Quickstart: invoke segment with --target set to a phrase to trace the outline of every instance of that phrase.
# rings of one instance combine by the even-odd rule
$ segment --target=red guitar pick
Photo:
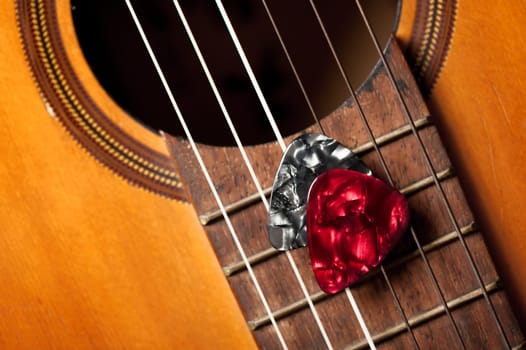
[[[353,170],[341,169],[332,169],[318,176],[310,188],[307,210],[307,230],[309,249],[313,271],[320,287],[324,291],[331,294],[339,292],[358,280],[373,268],[379,265],[407,229],[409,222],[408,202],[398,191],[378,179]]]

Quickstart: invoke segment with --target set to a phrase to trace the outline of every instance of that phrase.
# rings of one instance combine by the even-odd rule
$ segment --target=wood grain
[[[523,229],[526,225],[524,197],[526,186],[523,180],[525,157],[526,133],[524,91],[526,84],[526,68],[523,63],[526,58],[526,8],[522,1],[503,1],[493,2],[460,0],[458,4],[454,33],[449,54],[428,102],[453,162],[459,174],[475,214],[485,231],[488,244],[512,298],[522,324],[526,324],[526,299],[522,293],[526,290],[526,270],[523,263],[526,241]],[[404,15],[401,20],[407,33],[414,16],[414,1],[404,1]]]
[[[0,215],[3,225],[0,243],[0,348],[250,348],[256,346],[253,337],[267,348],[278,346],[272,328],[265,326],[250,334],[245,321],[265,315],[246,272],[225,280],[215,254],[224,266],[240,259],[221,222],[209,227],[207,236],[198,223],[194,209],[187,204],[171,201],[132,186],[87,155],[48,113],[27,67],[16,27],[14,3],[7,2],[0,4],[1,36],[0,41],[0,128],[2,161],[0,165]],[[524,188],[520,180],[524,131],[522,93],[525,69],[517,63],[524,61],[524,6],[518,1],[497,4],[464,0],[459,2],[456,30],[451,52],[430,98],[440,128],[447,137],[456,168],[460,169],[487,236],[507,284],[515,294],[524,291],[522,203]],[[65,43],[64,50],[84,88],[103,111],[128,134],[163,155],[169,154],[161,137],[136,123],[107,96],[88,68],[75,37],[68,1],[59,1],[57,7],[60,34]],[[440,303],[423,262],[417,258],[388,272],[406,315],[414,317]],[[429,260],[447,300],[477,288],[458,241],[429,254]],[[400,322],[399,313],[382,277],[376,277],[353,290],[373,334]],[[226,203],[255,191],[234,149],[207,149],[208,159]],[[378,75],[362,91],[363,104],[374,120],[372,128],[378,136],[405,123],[383,76]],[[263,281],[273,310],[303,298],[283,254],[256,267],[256,276]],[[462,335],[472,347],[499,348],[487,306],[481,298],[452,312]],[[428,188],[409,199],[415,211],[415,230],[424,243],[452,230],[434,188]],[[336,347],[351,345],[362,338],[345,296],[341,294],[316,305]],[[382,148],[397,186],[404,186],[427,175],[421,158],[416,155],[414,140],[406,139]],[[292,348],[319,348],[323,345],[318,328],[307,308],[278,322]],[[249,255],[268,246],[264,239],[265,211],[260,204],[232,217]],[[366,140],[352,104],[346,104],[326,120],[330,133],[352,147]],[[197,171],[186,165],[194,163],[183,142],[172,142],[179,167],[184,171],[199,213],[215,208]],[[418,343],[456,345],[448,319],[444,315],[413,330]],[[271,183],[280,152],[278,146],[269,144],[250,149],[250,156],[259,159],[255,168],[265,186]],[[504,293],[500,289],[490,295],[513,346],[524,340]],[[498,279],[480,234],[466,238],[485,283]],[[456,178],[443,182],[461,226],[473,220]],[[434,127],[420,132],[439,171],[450,166]],[[317,292],[305,249],[293,253],[310,292]],[[405,1],[399,37],[408,39],[416,3]],[[403,63],[397,63],[406,97],[419,95]],[[392,339],[384,348],[407,348],[412,344],[407,332]],[[363,158],[381,177],[385,177],[373,152]],[[419,99],[411,104],[415,119],[428,113]],[[397,253],[402,254],[415,248],[408,238]],[[517,307],[524,311],[524,299],[514,294]],[[371,92],[381,86],[383,93]]]
[[[228,204],[255,192],[255,187],[237,148],[200,146],[201,153],[224,204]],[[419,315],[440,304],[440,298],[422,259],[418,257],[390,271],[388,275],[407,318]],[[374,134],[380,136],[407,123],[392,86],[383,69],[379,66],[360,92],[360,101]],[[432,252],[427,257],[446,301],[480,288],[469,266],[467,256],[458,240],[451,244]],[[403,319],[382,275],[378,275],[352,290],[371,333],[377,334],[392,326],[400,323]],[[254,273],[273,311],[305,298],[284,253],[254,266]],[[436,187],[432,186],[409,197],[413,215],[412,223],[419,241],[427,243],[454,229]],[[468,348],[499,348],[501,344],[490,309],[482,298],[453,312],[453,317]],[[342,348],[355,344],[364,338],[345,294],[341,293],[315,305],[334,348]],[[380,148],[395,184],[401,188],[430,175],[414,137],[410,135]],[[188,186],[198,213],[205,213],[217,207],[192,152],[184,140],[169,138],[170,148],[178,164],[186,164],[181,169],[181,174]],[[260,203],[234,214],[230,217],[237,236],[246,254],[251,255],[268,248],[266,229],[267,217],[265,207]],[[322,122],[327,133],[352,148],[368,141],[367,134],[357,112],[356,104],[349,100]],[[320,348],[324,346],[323,338],[310,310],[305,308],[277,322],[287,344],[293,348]],[[390,61],[395,73],[396,79],[409,106],[412,118],[419,119],[429,114],[417,92],[417,87],[400,53],[395,45],[390,48]],[[460,348],[447,317],[443,316],[413,329],[414,334],[421,348],[448,345],[453,348]],[[246,148],[262,187],[270,186],[282,153],[276,143]],[[247,271],[229,277],[229,281],[241,304],[247,320],[253,320],[266,314]],[[220,221],[206,227],[223,267],[240,260],[240,255],[224,222]],[[468,238],[468,246],[485,284],[498,279],[481,236],[478,232]],[[502,290],[490,295],[511,343],[516,346],[524,340]],[[456,179],[444,180],[443,185],[459,225],[466,225],[474,220]],[[434,127],[426,127],[420,133],[435,168],[442,171],[451,165]],[[292,254],[310,295],[319,291],[311,270],[307,249],[297,249]],[[260,347],[271,349],[279,346],[274,328],[269,325],[256,329],[254,333]],[[368,152],[362,158],[378,177],[387,179],[375,152]],[[412,347],[411,338],[405,332],[381,346],[390,349]],[[408,233],[396,253],[401,256],[415,249],[415,244]]]
[[[252,348],[254,342],[221,271],[207,238],[197,221],[194,210],[190,205],[168,200],[133,186],[98,163],[75,143],[60,124],[48,114],[26,64],[16,26],[14,0],[0,4],[1,39],[0,72],[0,154],[0,219],[2,226],[0,241],[0,346],[4,349],[203,348]],[[93,79],[84,81],[98,101],[111,102]],[[166,154],[162,139],[143,132],[145,141]],[[72,48],[76,45],[74,37],[66,35]]]

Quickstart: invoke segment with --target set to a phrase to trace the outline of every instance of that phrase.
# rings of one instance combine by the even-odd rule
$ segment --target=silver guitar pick
[[[268,227],[269,240],[272,246],[279,250],[287,250],[307,246],[306,221],[306,210],[308,193],[312,183],[317,176],[330,169],[337,168],[352,169],[372,176],[371,170],[366,167],[352,151],[333,139],[320,134],[304,134],[293,141],[288,147],[283,157],[275,178],[271,194]]]

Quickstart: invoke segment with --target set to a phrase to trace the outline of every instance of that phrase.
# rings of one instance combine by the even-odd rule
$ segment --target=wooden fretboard
[[[350,288],[367,328],[376,344],[387,349],[413,349],[415,341],[421,349],[442,348],[494,349],[521,346],[524,340],[485,245],[428,111],[398,47],[393,41],[387,51],[387,57],[424,146],[431,160],[434,172],[427,166],[417,140],[412,132],[394,89],[382,65],[378,65],[371,77],[358,91],[359,100],[394,183],[409,199],[412,215],[412,228],[380,269],[371,273],[364,281]],[[260,286],[285,343],[292,349],[309,349],[326,348],[327,339],[335,349],[367,349],[367,342],[351,306],[347,292],[329,296],[320,291],[313,276],[307,249],[294,250],[290,255],[307,289],[308,299],[302,290],[287,254],[272,250],[267,240],[267,213],[237,148],[198,146],[223,204],[227,207],[245,200],[249,203],[228,211],[234,230],[229,230],[223,216],[214,214],[219,208],[186,141],[167,136],[168,144],[216,251],[228,279],[259,345],[267,350],[281,348],[277,333],[255,287],[254,276]],[[354,150],[377,176],[386,180],[385,172],[358,113],[355,103],[349,100],[322,121],[327,134]],[[276,142],[246,148],[258,178],[264,188],[270,187],[282,153]],[[237,238],[254,272],[252,278],[233,239],[234,234]],[[433,175],[438,179],[448,202],[444,201]],[[309,298],[319,319],[315,318]],[[307,131],[319,132],[314,126]],[[453,215],[447,213],[448,204]]]

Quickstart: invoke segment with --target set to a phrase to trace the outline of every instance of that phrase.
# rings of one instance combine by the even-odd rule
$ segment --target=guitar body
[[[212,249],[191,205],[183,200],[172,200],[133,185],[98,162],[76,143],[57,119],[52,118],[44,103],[28,68],[17,27],[14,1],[1,3],[2,28],[0,73],[2,78],[1,127],[1,220],[2,224],[0,268],[0,347],[4,349],[36,349],[195,348],[250,348],[255,346],[243,317],[223,275]],[[131,120],[103,93],[94,80],[83,76],[83,81],[95,100],[118,120],[126,131],[160,153],[168,153],[162,139]],[[68,41],[68,54],[84,73],[89,72],[75,39],[67,2],[60,2],[61,26]]]
[[[526,59],[525,34],[526,9],[520,1],[499,2],[461,1],[443,2],[443,12],[438,14],[439,22],[445,22],[443,32],[448,30],[448,22],[454,22],[454,29],[449,34],[451,38],[449,50],[442,60],[436,57],[427,68],[418,70],[429,94],[428,104],[436,120],[448,150],[479,223],[487,231],[486,241],[517,309],[517,315],[525,325],[526,305],[526,271],[524,266],[525,236],[522,229],[526,223],[524,215],[526,186],[522,178],[524,172],[526,135],[524,91],[523,87],[526,82],[526,68],[520,62]],[[409,35],[415,28],[413,18],[417,4],[411,1],[405,1],[399,35],[408,46],[415,45],[411,50],[414,57],[418,56],[418,46]],[[446,40],[441,39],[428,50],[441,50]],[[438,31],[438,25],[432,28]],[[422,26],[427,24],[415,22]]]
[[[256,347],[255,338],[224,274],[213,247],[190,202],[197,199],[179,172],[184,166],[161,135],[150,131],[128,116],[101,88],[84,59],[76,38],[68,1],[38,1],[7,1],[0,4],[1,47],[0,68],[0,155],[1,220],[0,253],[0,347],[5,349],[150,348],[204,348],[247,349]],[[522,148],[526,126],[521,119],[525,110],[521,96],[526,80],[526,70],[521,64],[526,59],[524,25],[526,10],[520,1],[508,1],[496,11],[494,3],[459,0],[446,56],[431,80],[423,73],[423,85],[429,88],[429,104],[477,217],[519,318],[526,314],[526,271],[523,266],[525,242],[522,231],[524,225],[522,194],[526,192],[520,176],[525,159]],[[408,49],[419,46],[412,29],[418,24],[416,3],[404,1],[397,36]],[[100,127],[80,123],[78,129],[58,114],[69,111],[83,118],[83,106],[93,106],[110,119],[96,119]],[[50,27],[51,43],[60,55],[67,58],[70,66],[61,65],[64,59],[47,54],[45,36],[40,45],[29,51],[26,46],[32,40],[38,43],[37,32],[45,32],[45,24]],[[514,345],[524,339],[512,319],[510,329]],[[39,60],[49,62],[48,68],[30,69]],[[53,76],[48,87],[39,82],[41,76]],[[112,140],[105,137],[105,130],[116,130]],[[68,96],[68,86],[75,94]],[[59,62],[60,73],[53,63]]]

